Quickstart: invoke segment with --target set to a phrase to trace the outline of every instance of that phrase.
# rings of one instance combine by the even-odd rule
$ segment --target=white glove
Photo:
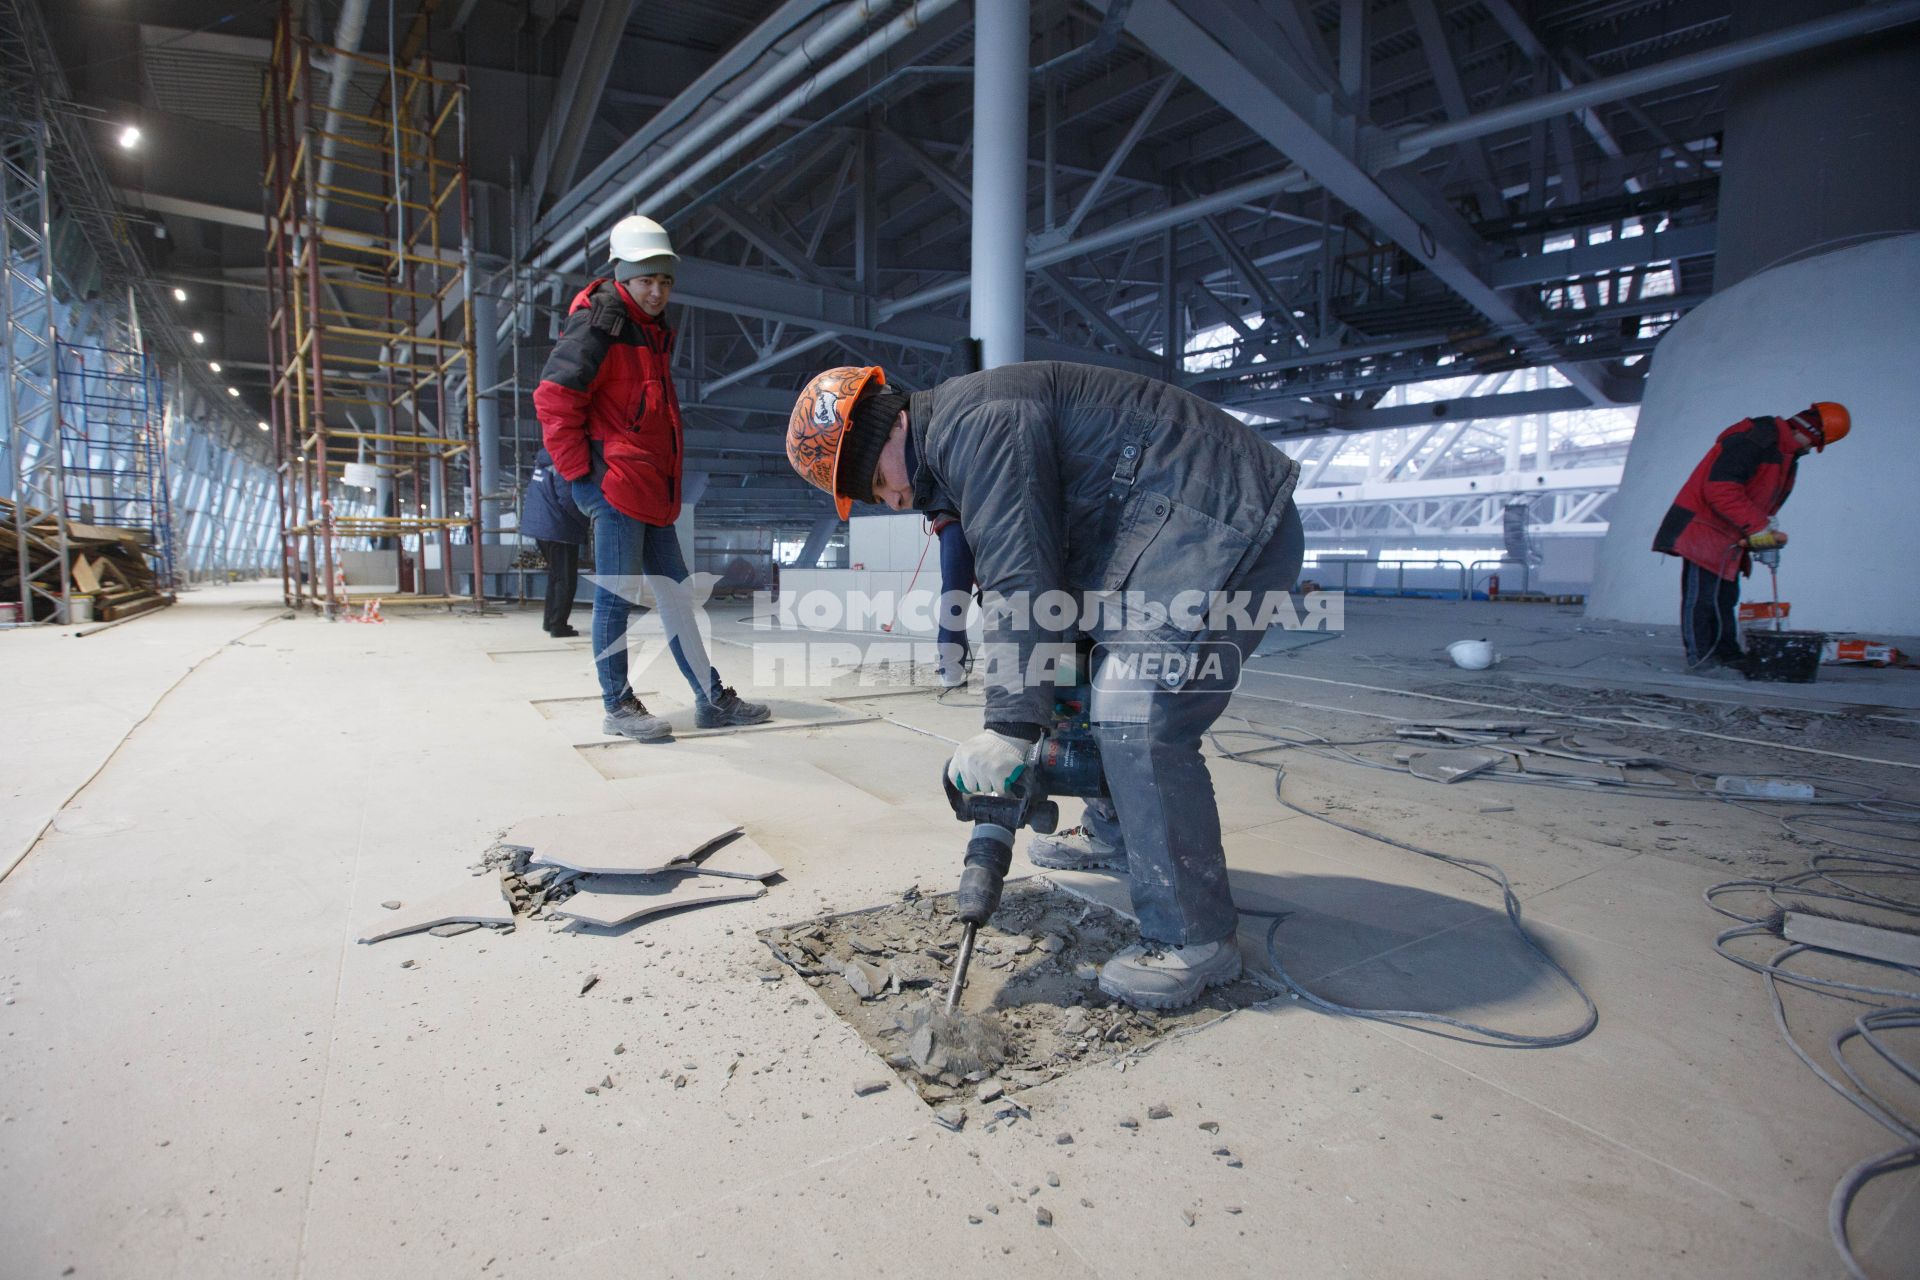
[[[1016,780],[1023,768],[1029,744],[1018,738],[988,730],[980,733],[960,744],[949,763],[948,776],[962,792],[977,794],[995,794],[1003,792]]]

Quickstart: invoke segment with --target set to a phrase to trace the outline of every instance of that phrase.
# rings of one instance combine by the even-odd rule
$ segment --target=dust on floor
[[[895,904],[760,931],[775,958],[794,969],[922,1099],[937,1106],[994,1097],[1049,1081],[1082,1066],[1126,1058],[1165,1038],[1202,1027],[1236,1010],[1276,998],[1273,991],[1248,977],[1212,991],[1197,1005],[1171,1013],[1135,1010],[1111,1000],[1096,985],[1101,963],[1139,938],[1133,922],[1105,907],[1074,897],[1040,877],[1010,882],[994,919],[980,930],[961,1009],[996,1022],[1007,1046],[1003,1063],[962,1074],[928,1063],[916,1064],[911,1041],[917,1014],[944,999],[961,935],[951,894],[933,896],[912,888]]]

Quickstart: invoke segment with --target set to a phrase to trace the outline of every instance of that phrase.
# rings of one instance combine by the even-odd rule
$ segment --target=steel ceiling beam
[[[584,0],[556,87],[556,93],[532,166],[531,187],[536,199],[565,190],[571,185],[591,126],[598,111],[629,15],[637,0]]]
[[[1158,56],[1167,61],[1384,234],[1407,249],[1428,270],[1496,324],[1545,345],[1534,329],[1535,320],[1485,278],[1485,244],[1450,210],[1402,177],[1373,175],[1361,159],[1370,131],[1363,126],[1350,146],[1336,140],[1335,122],[1342,114],[1331,92],[1314,92],[1282,59],[1266,53],[1261,34],[1268,20],[1245,0],[1209,0],[1202,23],[1174,0],[1139,0],[1129,13],[1128,29]],[[1563,363],[1560,371],[1593,403],[1610,403],[1614,395],[1593,372],[1577,364]],[[1091,0],[1102,9],[1112,0]]]

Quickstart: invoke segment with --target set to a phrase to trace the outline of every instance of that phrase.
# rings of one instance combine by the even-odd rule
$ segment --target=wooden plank
[[[73,565],[73,581],[76,588],[84,594],[94,594],[99,592],[102,584],[99,573],[83,554],[76,554]]]

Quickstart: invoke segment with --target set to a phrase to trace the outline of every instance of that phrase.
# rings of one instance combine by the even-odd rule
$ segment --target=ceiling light
[[[269,423],[265,421],[259,421],[257,424],[257,428],[262,431],[269,431]]]
[[[229,395],[237,398],[240,394],[239,390],[235,387],[230,386],[226,389]]]
[[[122,149],[129,150],[134,148],[140,143],[142,136],[140,129],[136,126],[129,124],[122,129],[118,136],[118,144]]]
[[[191,332],[191,339],[195,345],[202,345],[206,341],[203,332],[197,330]]]
[[[184,288],[175,287],[172,291],[175,301],[181,303],[186,303],[188,296]]]
[[[216,374],[222,372],[222,365],[217,361],[209,361],[209,369]]]

